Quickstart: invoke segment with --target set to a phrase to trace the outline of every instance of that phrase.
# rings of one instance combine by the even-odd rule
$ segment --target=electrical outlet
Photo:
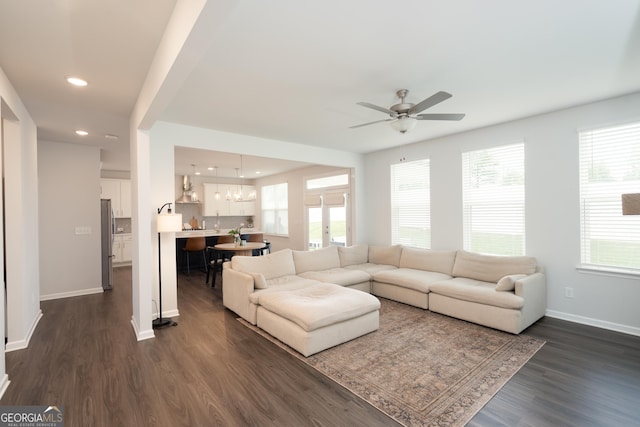
[[[574,289],[571,287],[566,287],[564,288],[565,292],[565,298],[573,298],[575,297],[574,293]]]

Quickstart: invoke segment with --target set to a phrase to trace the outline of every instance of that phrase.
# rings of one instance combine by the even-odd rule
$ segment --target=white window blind
[[[640,270],[640,216],[622,214],[621,195],[625,193],[640,193],[640,123],[579,132],[580,170],[581,251],[581,260],[584,265]]]
[[[463,244],[465,250],[482,253],[498,255],[523,255],[525,251],[525,199],[524,142],[462,153],[463,169]]]
[[[417,160],[419,161],[405,162],[391,165],[391,199],[392,243],[423,248],[430,248],[431,242],[430,197],[430,159]]]
[[[262,225],[264,233],[282,235],[288,235],[288,186],[286,182],[280,184],[264,186],[261,191]]]

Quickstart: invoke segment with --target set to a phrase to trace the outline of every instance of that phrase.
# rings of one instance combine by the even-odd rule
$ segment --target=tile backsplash
[[[116,225],[116,233],[131,233],[131,218],[117,218],[115,219]]]

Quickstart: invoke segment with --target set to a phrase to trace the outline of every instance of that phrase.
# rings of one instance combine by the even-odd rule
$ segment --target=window
[[[640,269],[640,216],[622,216],[621,193],[640,193],[640,123],[579,132],[580,170],[581,262],[585,265],[626,269]]]
[[[431,242],[430,197],[430,159],[417,160],[419,161],[405,162],[391,165],[391,198],[392,244],[401,244],[414,247],[430,248]]]
[[[498,255],[523,255],[525,251],[525,206],[524,143],[520,143],[462,153],[463,169],[463,245],[465,250],[482,253]]]
[[[288,187],[287,183],[281,183],[279,184],[266,186],[262,187],[261,199],[262,205],[262,225],[264,233],[282,235],[288,235]]]

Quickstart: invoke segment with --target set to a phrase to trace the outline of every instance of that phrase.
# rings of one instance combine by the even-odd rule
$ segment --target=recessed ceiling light
[[[206,168],[210,171],[215,169],[213,167],[210,167]]]
[[[261,171],[257,171],[255,172],[257,175],[261,174]]]
[[[196,170],[195,175],[200,175],[201,173],[197,171]]]
[[[77,130],[74,132],[78,135],[83,136],[87,136],[88,134],[88,132],[83,130]]]
[[[77,77],[67,77],[66,80],[69,83],[75,86],[82,87],[87,86],[87,81]]]
[[[119,136],[118,135],[110,134],[106,134],[105,137],[107,139],[115,140],[119,139]]]

